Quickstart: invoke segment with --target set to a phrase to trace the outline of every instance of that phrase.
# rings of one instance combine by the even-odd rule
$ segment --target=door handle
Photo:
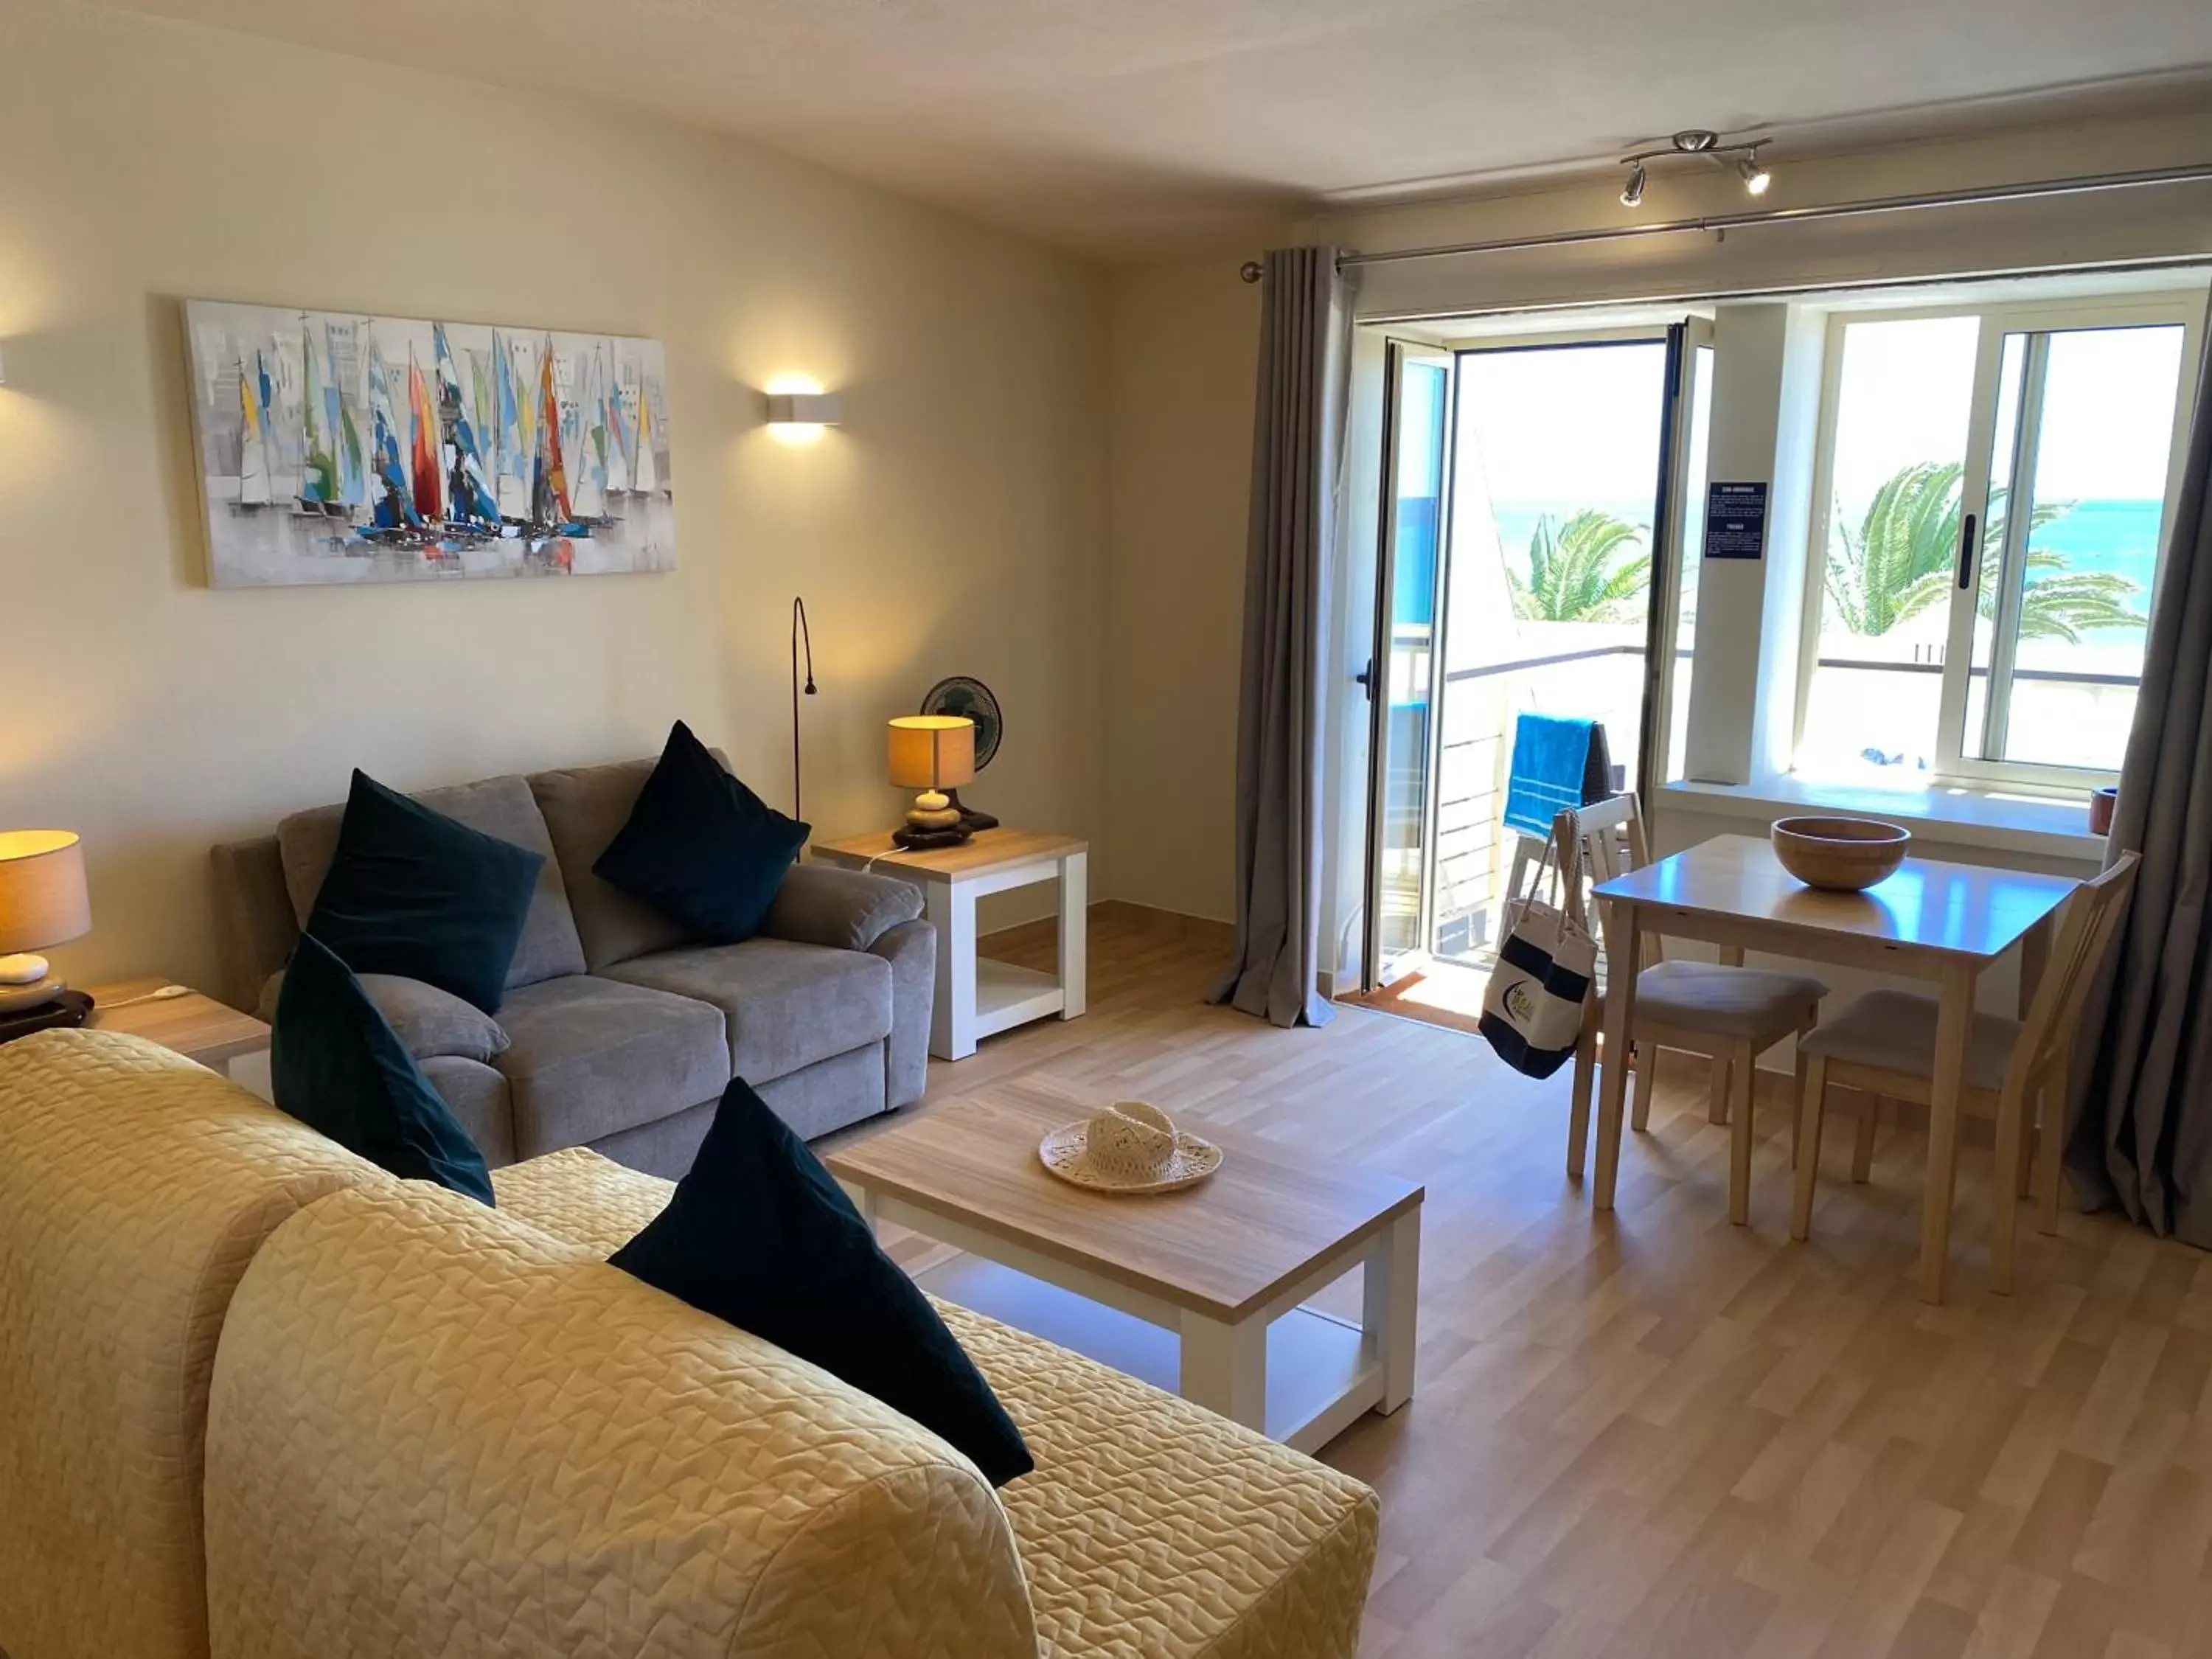
[[[1963,591],[1970,586],[1974,569],[1974,552],[1977,544],[1978,518],[1973,513],[1967,513],[1963,517],[1956,581],[1958,588]]]
[[[1371,655],[1367,660],[1365,667],[1353,677],[1356,683],[1363,687],[1370,702],[1374,700],[1376,678],[1374,659]]]

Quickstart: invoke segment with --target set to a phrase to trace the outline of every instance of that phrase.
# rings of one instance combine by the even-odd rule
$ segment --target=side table
[[[1063,1020],[1080,1017],[1086,1006],[1087,842],[1073,837],[1001,828],[980,831],[963,846],[917,852],[898,848],[886,830],[815,847],[814,856],[824,863],[856,870],[874,870],[909,881],[924,890],[926,915],[939,935],[929,1052],[938,1059],[953,1060],[972,1055],[981,1038],[1054,1013]],[[977,956],[976,900],[986,895],[1048,881],[1059,882],[1058,971],[1055,976]]]
[[[196,992],[156,1000],[150,995],[171,981],[157,977],[143,977],[86,988],[96,1004],[87,1029],[120,1032],[145,1038],[232,1079],[266,1100],[272,1095],[269,1074],[270,1025]]]

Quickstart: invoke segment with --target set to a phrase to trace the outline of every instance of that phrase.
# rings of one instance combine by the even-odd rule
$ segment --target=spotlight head
[[[1632,164],[1626,184],[1619,197],[1623,206],[1634,207],[1639,204],[1643,198],[1646,181],[1645,168],[1640,161]]]
[[[1754,155],[1743,157],[1737,162],[1737,170],[1748,193],[1755,197],[1764,195],[1771,181],[1771,176]]]

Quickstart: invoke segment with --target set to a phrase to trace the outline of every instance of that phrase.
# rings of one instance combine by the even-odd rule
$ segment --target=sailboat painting
[[[187,300],[184,315],[214,584],[218,587],[669,571],[676,563],[665,349],[651,339]]]

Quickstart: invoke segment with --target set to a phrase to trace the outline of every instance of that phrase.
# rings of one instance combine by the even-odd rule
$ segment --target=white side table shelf
[[[1086,1003],[1087,841],[1066,836],[1000,828],[979,832],[963,846],[927,851],[900,849],[884,831],[815,847],[815,858],[838,866],[896,876],[923,889],[927,917],[939,934],[930,1050],[938,1060],[959,1060],[973,1054],[981,1038],[1048,1015],[1073,1019],[1085,1012]],[[976,901],[985,895],[1053,880],[1060,884],[1058,973],[1055,976],[977,956]]]

